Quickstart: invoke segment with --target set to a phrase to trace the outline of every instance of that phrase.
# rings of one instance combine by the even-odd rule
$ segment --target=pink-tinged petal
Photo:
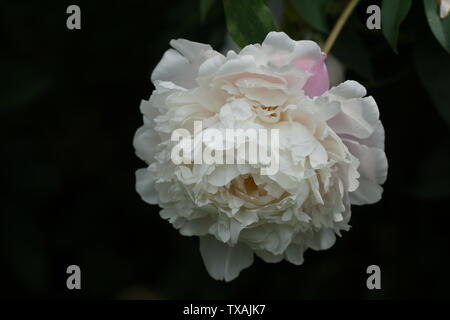
[[[292,62],[298,69],[306,71],[311,74],[303,88],[306,95],[310,97],[320,96],[321,95],[328,90],[330,86],[328,73],[327,68],[324,62],[327,56],[324,53],[319,60],[315,59],[305,58],[301,58]]]

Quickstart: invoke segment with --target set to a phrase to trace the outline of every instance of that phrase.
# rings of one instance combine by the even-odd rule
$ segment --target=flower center
[[[261,120],[261,121],[269,123],[275,123],[279,121],[280,119],[281,110],[280,106],[271,106],[255,105],[254,108],[256,112]]]
[[[228,190],[228,191],[235,196],[245,201],[248,204],[244,206],[252,208],[264,206],[273,203],[277,202],[281,200],[287,196],[287,193],[285,193],[280,197],[275,197],[267,192],[264,188],[265,184],[259,185],[256,184],[252,175],[243,175],[233,179]]]

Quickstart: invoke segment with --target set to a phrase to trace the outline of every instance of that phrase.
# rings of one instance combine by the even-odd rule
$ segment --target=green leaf
[[[200,0],[200,11],[201,21],[205,21],[207,16],[211,9],[213,4],[216,0]]]
[[[397,47],[398,37],[400,25],[406,17],[411,7],[411,0],[383,0],[381,12],[382,30],[383,33],[388,42],[395,52],[397,53]]]
[[[301,16],[305,19],[307,23],[316,29],[324,33],[328,33],[329,29],[326,22],[326,8],[330,0],[292,0],[293,5]]]
[[[232,38],[240,47],[244,47],[246,45],[256,43],[261,43],[269,32],[276,30],[276,29],[273,17],[269,9],[265,5],[263,0],[223,0],[224,7],[228,31]]]
[[[443,46],[448,53],[450,53],[450,17],[448,17],[441,19],[439,15],[439,6],[437,1],[433,0],[424,0],[424,4],[425,14],[432,32],[441,45]]]
[[[450,90],[449,86],[450,80],[450,60],[448,54],[434,41],[424,39],[424,40],[417,42],[415,50],[415,62],[419,77],[424,87],[430,95],[435,106],[438,110],[442,118],[450,125]]]

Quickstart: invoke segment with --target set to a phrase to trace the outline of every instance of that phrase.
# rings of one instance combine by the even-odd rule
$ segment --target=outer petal
[[[208,234],[208,230],[210,227],[212,223],[210,217],[202,217],[204,218],[200,218],[191,220],[186,220],[185,224],[180,228],[180,234],[184,235],[185,236],[202,236]]]
[[[320,96],[329,89],[330,83],[327,68],[324,62],[326,57],[324,54],[319,59],[315,58],[314,59],[308,58],[299,58],[293,62],[296,67],[301,70],[306,70],[311,74],[303,88],[306,95],[310,97]]]
[[[173,93],[187,90],[178,86],[171,82],[163,81],[154,81],[155,89],[150,97],[149,101],[141,100],[140,110],[147,118],[153,122],[154,118],[160,114],[163,114],[167,112],[167,108],[166,101],[169,96]],[[152,123],[152,129],[154,126]]]
[[[375,101],[372,97],[361,98],[366,94],[365,88],[355,81],[347,81],[342,84],[329,90],[327,94],[331,101],[339,101],[341,104],[341,112],[328,121],[329,126],[337,133],[340,135],[349,135],[361,139],[365,139],[371,136],[378,125],[379,117],[378,107]]]
[[[152,162],[155,155],[157,146],[161,141],[159,135],[151,128],[145,125],[137,130],[134,137],[133,141],[133,145],[137,156],[148,164]]]
[[[345,99],[358,98],[364,97],[367,93],[366,89],[362,85],[355,81],[351,80],[347,80],[339,85],[330,89],[329,93],[335,96],[340,97]]]
[[[366,145],[369,147],[375,147],[384,150],[385,134],[384,128],[381,122],[382,121],[378,121],[375,127],[375,129],[373,133],[370,137],[366,139],[362,139],[358,141],[361,145]]]
[[[269,58],[268,60],[279,67],[290,64],[298,59],[316,61],[323,60],[323,56],[320,47],[313,41],[306,40],[298,41],[291,40],[284,32],[270,32],[266,37],[262,44],[262,48]]]
[[[372,204],[377,202],[381,199],[383,188],[378,184],[370,180],[365,177],[361,177],[359,180],[359,185],[358,189],[353,192],[349,194],[349,199],[350,197],[351,204],[358,205]]]
[[[321,230],[315,233],[313,239],[309,241],[308,242],[309,247],[313,249],[314,250],[326,250],[330,248],[335,244],[336,238],[334,231],[331,229],[321,229]]]
[[[154,82],[159,80],[172,82],[179,86],[189,89],[197,86],[196,78],[197,78],[199,67],[206,59],[214,55],[215,53],[209,45],[193,42],[183,39],[179,39],[170,41],[171,46],[177,50],[171,49],[166,51],[161,60],[155,68],[150,79]]]
[[[303,264],[304,260],[303,256],[304,250],[303,246],[295,244],[291,244],[286,250],[285,252],[285,256],[286,260],[296,265],[300,265]]]
[[[211,277],[217,280],[221,280],[230,281],[236,278],[242,270],[248,267],[252,264],[254,259],[252,250],[243,244],[238,244],[232,247],[219,241],[211,236],[202,236],[200,239],[200,251],[206,268]]]
[[[344,140],[344,142],[347,146],[350,152],[360,160],[360,167],[358,168],[362,175],[379,184],[383,184],[385,182],[387,175],[387,161],[386,156],[384,151],[378,148],[373,148],[348,140]]]
[[[146,168],[136,170],[136,190],[141,197],[144,201],[150,204],[158,204],[157,192],[154,186],[155,178],[153,174]]]
[[[303,88],[305,94],[311,97],[318,96],[322,94],[329,89],[329,81],[328,72],[324,61],[326,57],[322,52],[319,46],[315,42],[306,40],[298,41],[291,40],[284,32],[270,32],[262,44],[263,49],[269,57],[269,61],[279,67],[289,64],[293,64],[298,70],[306,71],[311,74]]]
[[[350,140],[343,140],[352,154],[360,160],[360,165],[358,169],[361,176],[359,180],[360,182],[358,189],[351,193],[350,196],[351,203],[358,205],[375,203],[381,199],[382,187],[379,185],[385,182],[387,175],[388,164],[384,151],[378,148],[369,147]]]
[[[351,140],[357,142],[362,145],[365,145],[369,147],[380,148],[378,149],[384,150],[385,134],[384,128],[380,120],[378,120],[373,133],[368,138],[360,139],[350,135],[344,134],[339,135],[342,139]]]
[[[257,251],[255,251],[255,254],[264,261],[268,263],[277,263],[283,260],[284,256],[283,254],[275,255],[269,252],[261,250]]]

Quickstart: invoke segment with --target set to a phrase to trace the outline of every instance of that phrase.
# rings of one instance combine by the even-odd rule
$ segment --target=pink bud
[[[315,60],[311,58],[300,58],[293,62],[293,63],[298,69],[307,71],[312,74],[308,79],[306,83],[303,88],[304,91],[307,96],[312,97],[321,95],[328,90],[330,86],[327,68],[325,64],[326,54],[322,54],[321,58],[319,60]]]

